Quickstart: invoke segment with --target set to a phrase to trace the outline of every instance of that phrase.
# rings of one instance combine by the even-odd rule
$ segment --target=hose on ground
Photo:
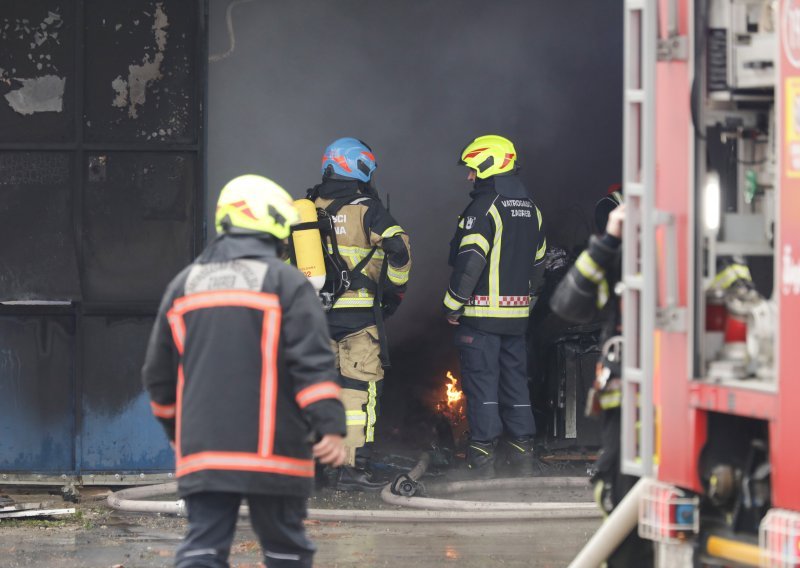
[[[308,518],[316,521],[333,522],[476,522],[595,518],[600,515],[593,503],[495,503],[414,497],[405,497],[392,494],[390,483],[382,490],[381,497],[389,504],[427,510],[361,510],[339,509],[308,509]],[[171,514],[185,517],[186,509],[183,500],[153,501],[148,499],[177,494],[177,482],[130,488],[108,494],[107,503],[113,509],[130,512]],[[446,494],[468,491],[541,487],[578,487],[576,479],[581,479],[581,486],[585,486],[585,478],[548,478],[525,478],[521,479],[503,479],[449,483],[438,486],[437,491]],[[425,473],[430,463],[430,457],[426,452],[407,475],[413,482],[417,482]],[[241,506],[239,516],[248,517],[249,513],[247,506]]]
[[[448,495],[467,492],[496,490],[503,489],[532,489],[543,488],[568,489],[572,488],[587,489],[589,480],[585,477],[524,477],[522,478],[511,478],[493,479],[481,481],[464,481],[441,484],[432,484],[428,487],[432,493]]]
[[[183,499],[162,501],[151,501],[150,498],[177,494],[177,482],[170,482],[161,484],[136,487],[110,493],[106,501],[110,507],[117,510],[133,512],[172,514],[180,516],[186,516],[185,505]]]
[[[408,486],[406,494],[396,494],[393,489],[397,490],[398,483],[396,481],[384,487],[381,493],[382,500],[388,504],[430,511],[470,511],[483,518],[490,512],[515,513],[528,512],[536,514],[533,518],[594,518],[600,515],[595,503],[549,502],[495,502],[447,499],[414,496],[415,485]],[[503,489],[510,489],[587,487],[586,478],[554,478],[532,477],[453,482],[435,486],[437,493],[446,494]],[[406,475],[414,485],[425,473],[430,463],[430,456],[426,453],[420,457],[419,463]]]

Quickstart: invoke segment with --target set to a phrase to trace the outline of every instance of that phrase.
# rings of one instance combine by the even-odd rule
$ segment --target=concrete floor
[[[599,519],[583,520],[531,521],[512,523],[432,523],[378,525],[308,521],[308,533],[318,546],[315,565],[319,568],[359,567],[420,567],[450,565],[463,567],[508,566],[565,567],[600,524]],[[182,537],[186,520],[174,517],[133,514],[107,510],[100,494],[78,505],[78,515],[54,520],[0,521],[0,564],[5,567],[151,568],[171,566],[174,552]],[[231,556],[231,566],[253,568],[259,566],[260,554],[257,542],[246,521],[241,521]],[[316,507],[323,501],[349,501],[355,508],[369,508],[374,497],[350,496],[346,494],[331,494],[317,499]],[[573,491],[558,500],[588,501],[589,492]],[[41,495],[11,495],[18,500],[43,500]],[[54,500],[54,506],[67,506]]]

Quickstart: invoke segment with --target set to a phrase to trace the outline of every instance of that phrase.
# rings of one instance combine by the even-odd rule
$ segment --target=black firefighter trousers
[[[315,547],[306,536],[303,521],[307,515],[306,499],[301,497],[258,495],[242,495],[234,493],[212,492],[201,492],[185,497],[189,523],[187,534],[176,552],[175,568],[227,568],[229,555],[235,532],[240,504],[243,498],[247,499],[252,527],[260,542],[267,568],[311,568]]]
[[[490,442],[499,438],[504,432],[512,438],[518,439],[534,436],[536,431],[528,386],[526,341],[524,335],[499,335],[478,330],[462,322],[455,334],[455,342],[458,349],[464,390],[467,403],[467,417],[472,441]]]

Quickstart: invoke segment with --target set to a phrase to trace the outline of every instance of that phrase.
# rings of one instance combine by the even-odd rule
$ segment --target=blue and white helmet
[[[323,176],[336,175],[343,178],[354,179],[364,182],[369,182],[377,164],[375,157],[370,148],[364,143],[357,139],[348,137],[337,139],[326,148],[322,158],[321,170]]]

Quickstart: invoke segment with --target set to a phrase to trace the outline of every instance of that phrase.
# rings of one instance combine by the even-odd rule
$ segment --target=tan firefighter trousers
[[[377,382],[383,379],[384,374],[380,359],[380,343],[376,326],[370,326],[332,343],[332,348],[336,358],[336,364],[342,376],[348,379],[342,390],[341,397],[346,411],[347,423],[347,435],[344,442],[348,452],[346,465],[355,466],[356,450],[369,442],[374,441],[374,431],[376,419],[377,391]]]

